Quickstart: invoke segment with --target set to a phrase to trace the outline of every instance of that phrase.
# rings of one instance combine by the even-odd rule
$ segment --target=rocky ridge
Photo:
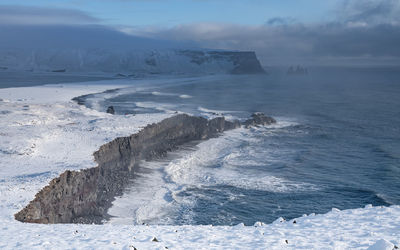
[[[277,121],[261,113],[252,114],[252,118],[242,123],[238,121],[227,121],[223,116],[209,120],[201,117],[197,117],[181,114],[147,126],[139,132],[130,136],[117,138],[110,142],[101,146],[94,154],[95,161],[99,163],[97,167],[76,171],[66,171],[50,182],[48,186],[44,187],[27,206],[15,215],[15,219],[22,222],[37,223],[100,223],[107,218],[107,211],[114,197],[121,194],[133,176],[136,167],[141,160],[151,160],[163,157],[169,152],[188,142],[204,140],[218,136],[225,131],[237,128],[243,125],[247,127],[267,125]]]

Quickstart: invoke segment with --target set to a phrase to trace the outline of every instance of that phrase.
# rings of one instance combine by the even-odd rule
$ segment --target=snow
[[[234,226],[174,226],[120,225],[116,224],[94,225],[61,224],[51,225],[26,224],[14,220],[13,215],[33,199],[34,195],[52,179],[67,169],[76,170],[95,166],[92,154],[101,145],[119,136],[125,136],[136,132],[146,124],[159,121],[172,114],[159,114],[115,116],[77,105],[70,99],[76,96],[128,86],[132,87],[132,82],[114,80],[93,83],[50,85],[34,87],[0,89],[0,248],[10,249],[21,248],[36,249],[41,248],[70,249],[74,248],[85,249],[99,248],[112,249],[202,249],[223,249],[227,248],[248,249],[368,249],[392,249],[400,246],[400,206],[382,207],[367,206],[363,208],[344,210],[332,209],[330,213],[319,215],[311,214],[289,221],[279,218],[272,224],[257,223],[253,226],[245,226],[241,224]],[[201,150],[190,154],[202,154]]]
[[[276,222],[268,225],[246,226],[240,225],[231,227],[225,226],[145,226],[95,225],[42,225],[24,224],[16,222],[3,223],[0,229],[0,248],[57,248],[68,249],[72,248],[87,249],[97,248],[106,249],[135,249],[182,249],[222,249],[226,248],[247,249],[365,249],[374,244],[373,249],[394,249],[387,246],[400,245],[400,206],[376,207],[347,210],[339,212],[333,211],[323,215],[309,215],[291,221]],[[158,242],[152,241],[155,236]]]
[[[204,74],[227,73],[232,71],[235,67],[234,63],[230,57],[222,54],[217,57],[212,57],[209,53],[210,51],[202,49],[195,50],[194,52],[205,53],[201,57],[203,63],[196,63],[196,57],[179,49],[151,49],[137,47],[139,48],[125,50],[117,49],[77,49],[73,48],[55,49],[0,49],[0,65],[7,67],[10,71],[21,71],[32,70],[35,72],[47,72],[57,70],[64,70],[67,72],[97,72],[122,73],[126,75],[147,73],[145,74],[169,74],[174,73],[178,74],[197,73]]]
[[[381,239],[367,249],[368,250],[393,250],[394,248],[394,244],[385,240],[386,239]]]

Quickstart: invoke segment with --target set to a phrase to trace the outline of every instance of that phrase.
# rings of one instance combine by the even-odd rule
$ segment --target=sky
[[[32,27],[32,30],[39,30],[38,27],[55,26],[63,27],[68,26],[80,29],[84,26],[88,29],[94,26],[104,28],[108,33],[110,29],[127,35],[174,41],[188,41],[200,47],[207,48],[255,51],[264,65],[291,62],[320,63],[335,62],[340,64],[344,62],[375,63],[379,62],[398,63],[400,56],[400,0],[250,0],[48,0],[0,0],[0,35],[6,37],[11,27]],[[7,26],[7,32],[1,32]]]
[[[277,17],[288,17],[300,20],[306,22],[318,21],[326,19],[328,15],[333,15],[332,11],[340,1],[336,0],[264,0],[113,0],[29,0],[1,0],[1,5],[9,5],[31,7],[37,7],[67,9],[72,9],[79,10],[86,13],[91,16],[101,19],[103,23],[108,25],[159,26],[170,26],[188,23],[205,22],[215,22],[230,23],[246,25],[257,25],[264,24],[267,20]]]

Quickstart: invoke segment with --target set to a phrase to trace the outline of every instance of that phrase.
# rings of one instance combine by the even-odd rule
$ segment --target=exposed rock
[[[101,146],[94,154],[95,161],[99,163],[97,167],[76,171],[67,171],[51,181],[50,184],[37,193],[34,200],[29,203],[26,207],[15,215],[15,219],[23,222],[40,223],[100,223],[107,215],[107,210],[115,196],[120,195],[133,176],[135,168],[140,160],[150,160],[163,157],[170,151],[185,143],[216,137],[223,131],[230,130],[242,125],[237,121],[233,122],[227,121],[222,117],[209,120],[199,117],[195,117],[184,114],[180,114],[155,124],[148,125],[139,132],[128,137],[121,137]],[[253,115],[252,119],[246,121],[246,126],[255,125],[262,125],[276,121],[260,113]]]
[[[264,126],[276,123],[276,121],[274,118],[267,116],[262,113],[256,113],[252,114],[252,118],[247,120],[243,123],[245,126],[247,128],[251,126]]]
[[[107,113],[111,114],[115,114],[115,110],[113,106],[109,106],[106,111]]]
[[[66,71],[66,69],[55,69],[57,70],[52,70],[52,72],[59,73],[65,73]]]
[[[308,69],[299,65],[296,66],[298,67],[290,66],[287,72],[288,75],[307,75],[308,73]]]
[[[242,52],[240,51],[208,51],[186,50],[182,50],[177,52],[190,58],[192,63],[199,65],[215,62],[228,62],[232,63],[233,67],[226,73],[237,74],[259,74],[266,73],[256,56],[255,52],[247,51]]]

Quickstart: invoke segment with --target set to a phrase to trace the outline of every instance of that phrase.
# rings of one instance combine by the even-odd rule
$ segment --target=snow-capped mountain
[[[66,72],[95,72],[118,73],[126,75],[141,73],[229,73],[236,74],[257,73],[262,73],[263,70],[254,52],[217,51],[207,50],[181,50],[177,49],[165,50],[126,50],[126,51],[106,49],[33,49],[18,50],[0,50],[0,65],[3,69],[18,70],[41,71]]]
[[[24,26],[0,26],[0,35],[2,39],[0,46],[0,67],[4,70],[69,72],[95,72],[118,73],[126,75],[141,73],[231,73],[235,74],[258,73],[264,72],[254,52],[245,52],[203,49],[187,42],[183,43],[131,36],[102,26],[37,26],[28,28]]]

